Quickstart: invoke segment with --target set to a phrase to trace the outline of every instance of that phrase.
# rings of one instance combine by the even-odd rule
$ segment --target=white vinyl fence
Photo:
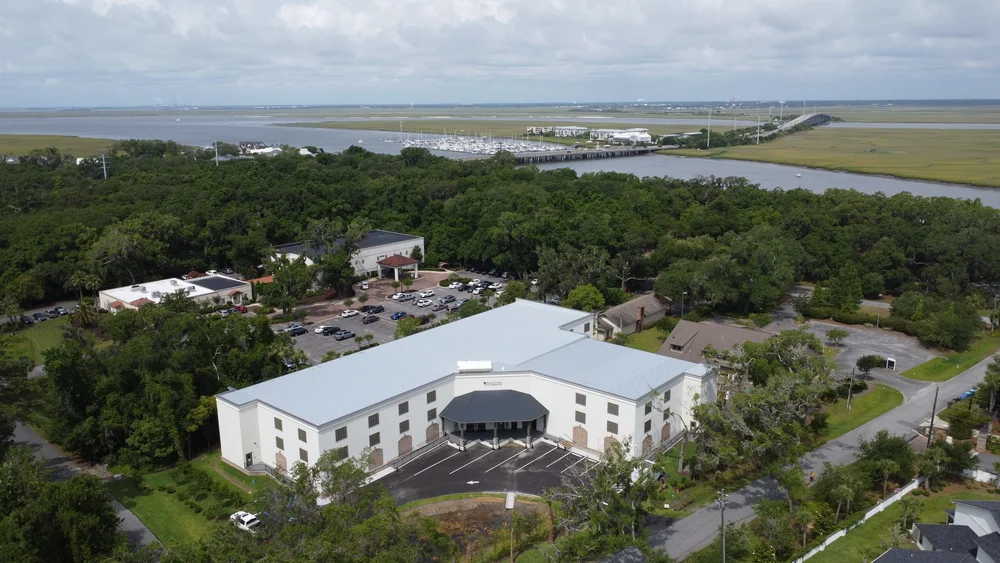
[[[997,482],[997,474],[992,472],[979,469],[975,469],[971,470],[967,470],[963,472],[963,476],[969,479],[972,479],[978,482],[992,484]]]
[[[869,519],[897,501],[907,494],[915,489],[922,483],[923,479],[919,478],[913,481],[909,484],[899,489],[892,495],[867,512],[864,517],[847,528],[838,531],[831,535],[821,544],[794,561],[794,563],[802,563],[814,555],[826,549],[831,544],[845,535],[854,528],[863,524]]]

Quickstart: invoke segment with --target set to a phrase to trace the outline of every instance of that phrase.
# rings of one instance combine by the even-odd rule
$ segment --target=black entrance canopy
[[[533,421],[548,414],[548,410],[529,394],[511,390],[498,390],[496,391],[476,391],[455,397],[440,413],[439,417],[458,423],[474,424],[479,423]]]

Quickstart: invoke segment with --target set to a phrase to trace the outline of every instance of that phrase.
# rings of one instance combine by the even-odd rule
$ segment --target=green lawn
[[[34,149],[42,149],[50,147],[55,147],[61,152],[70,154],[77,157],[85,157],[102,154],[115,141],[107,139],[98,139],[69,136],[47,135],[30,135],[6,134],[0,136],[0,154],[25,154]]]
[[[130,509],[160,540],[168,549],[174,546],[196,542],[222,521],[208,516],[209,510],[219,504],[214,495],[206,493],[205,497],[195,502],[204,510],[198,513],[178,497],[181,492],[191,495],[191,483],[178,484],[172,470],[162,470],[139,477],[132,477],[107,483],[107,488],[117,500]],[[208,470],[212,478],[228,484],[235,490],[240,489],[213,471],[204,462],[196,466]],[[226,506],[223,511],[228,514],[244,507],[238,506]],[[162,486],[175,487],[176,492],[172,494],[158,489]],[[140,490],[138,486],[140,479],[152,489],[148,491]],[[249,498],[244,491],[239,491],[244,498]]]
[[[34,324],[18,333],[12,338],[11,347],[15,355],[28,357],[32,359],[35,365],[41,365],[43,361],[42,353],[58,344],[62,337],[62,328],[69,325],[68,317],[61,317]]]
[[[810,563],[838,563],[848,561],[862,561],[867,550],[877,550],[881,537],[888,536],[890,527],[902,518],[902,506],[897,502],[868,521],[847,533],[847,535],[833,543],[828,548],[809,559]],[[1000,497],[983,491],[969,490],[955,490],[951,492],[947,489],[939,493],[934,493],[929,497],[915,497],[922,501],[923,505],[918,514],[917,521],[927,523],[946,523],[946,514],[942,511],[953,507],[951,499],[985,500],[998,500]],[[907,547],[916,548],[911,543]]]
[[[903,395],[898,391],[888,386],[881,384],[875,384],[868,392],[852,398],[850,412],[846,407],[846,398],[839,399],[826,408],[828,415],[828,427],[819,440],[816,446],[837,438],[850,431],[870,421],[900,405],[903,401]]]
[[[654,353],[658,351],[668,335],[668,334],[659,329],[651,328],[632,335],[627,347]]]
[[[923,381],[946,381],[972,367],[996,352],[1000,347],[1000,335],[984,335],[972,344],[969,349],[963,352],[953,352],[941,357],[935,358],[902,372],[903,376]]]
[[[440,502],[476,498],[503,498],[506,496],[501,493],[483,493],[469,492],[467,493],[458,493],[425,499],[418,500],[399,506],[399,511],[401,512],[413,509],[421,506]]]
[[[271,478],[266,476],[250,476],[236,469],[222,461],[220,452],[215,451],[191,461],[191,465],[200,469],[206,470],[211,477],[215,480],[230,485],[234,485],[245,493],[249,490],[255,489],[261,480]]]

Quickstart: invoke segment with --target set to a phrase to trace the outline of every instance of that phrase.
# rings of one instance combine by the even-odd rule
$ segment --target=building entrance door
[[[245,467],[249,468],[249,467],[253,465],[253,453],[251,452],[245,454]]]

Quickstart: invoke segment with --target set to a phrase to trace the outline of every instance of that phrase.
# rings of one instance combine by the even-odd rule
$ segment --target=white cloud
[[[663,100],[723,98],[865,98],[994,96],[1000,81],[1000,36],[990,29],[1000,18],[1000,1],[969,0],[958,5],[948,0],[838,0],[702,0],[686,3],[646,0],[217,0],[210,4],[200,0],[36,0],[12,3],[1,12],[0,99],[6,105],[146,104],[158,98],[193,103],[374,103],[632,99]],[[61,89],[43,89],[46,77],[60,79]]]

